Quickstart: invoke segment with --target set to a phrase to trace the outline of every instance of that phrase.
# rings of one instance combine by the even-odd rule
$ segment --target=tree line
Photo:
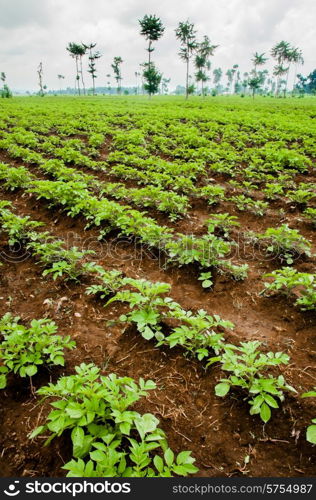
[[[266,54],[255,52],[251,61],[253,66],[250,71],[241,75],[238,63],[226,71],[227,83],[226,87],[222,85],[223,72],[221,68],[215,68],[212,73],[214,87],[212,91],[213,95],[219,93],[250,93],[254,96],[259,91],[277,96],[281,94],[285,97],[288,90],[289,76],[291,67],[295,65],[295,77],[293,83],[292,90],[313,91],[313,72],[307,78],[297,73],[297,68],[303,65],[304,61],[301,49],[293,46],[288,41],[280,41],[272,47],[270,54],[274,61],[274,68],[271,76],[263,67],[269,59]],[[180,45],[179,56],[186,65],[184,93],[187,99],[189,95],[199,92],[203,97],[208,91],[206,85],[211,79],[211,59],[219,45],[212,43],[208,36],[204,35],[203,39],[199,42],[194,24],[187,20],[179,23],[175,31],[175,35]],[[170,79],[165,79],[153,61],[152,54],[155,49],[154,44],[163,36],[165,29],[160,18],[155,15],[146,15],[139,20],[140,30],[140,35],[144,37],[147,43],[148,60],[141,64],[142,72],[135,72],[136,81],[140,76],[142,80],[142,87],[150,96],[167,87]],[[85,89],[82,70],[82,58],[87,52],[88,45],[71,43],[66,48],[76,63],[76,77],[78,94],[80,95],[79,74],[81,75],[83,92],[85,95]],[[117,93],[121,93],[122,74],[121,69],[123,61],[121,57],[116,56],[111,66],[117,85]],[[91,73],[93,94],[95,94],[95,82],[96,74],[95,59],[101,57],[99,52],[92,54],[90,49],[89,56],[89,72]],[[194,76],[190,75],[190,69],[193,62]],[[138,82],[136,87],[138,91]]]
[[[250,92],[254,98],[256,93],[260,93],[285,97],[288,91],[290,70],[294,66],[294,78],[292,86],[292,91],[316,93],[316,70],[306,77],[297,72],[299,67],[303,65],[304,61],[301,49],[293,46],[288,41],[280,41],[273,46],[269,55],[274,61],[274,67],[271,75],[264,66],[270,58],[264,53],[255,52],[251,60],[252,66],[249,72],[240,73],[239,64],[235,64],[224,73],[221,67],[216,68],[212,71],[211,59],[219,45],[213,44],[208,36],[204,34],[202,41],[198,39],[194,24],[187,20],[179,23],[175,31],[175,36],[179,44],[179,57],[185,64],[185,79],[184,86],[178,86],[175,93],[184,93],[186,98],[193,94],[199,94],[203,96],[209,93],[213,95],[222,94],[240,94],[245,95]],[[141,71],[135,71],[136,85],[136,93],[138,93],[140,78],[142,91],[151,96],[157,93],[168,93],[168,86],[170,79],[164,77],[153,60],[154,45],[164,34],[165,28],[160,18],[155,15],[146,15],[139,21],[140,35],[144,37],[148,54],[147,60],[140,65]],[[96,80],[98,76],[97,61],[103,56],[96,48],[96,43],[84,43],[70,42],[65,49],[74,61],[75,65],[75,91],[79,96],[87,94],[83,66],[83,58],[88,58],[88,72],[91,78],[91,86],[92,94],[96,95]],[[118,95],[122,90],[122,66],[124,61],[121,56],[115,56],[111,65]],[[39,95],[44,96],[47,87],[43,83],[43,65],[41,61],[37,71],[38,75]],[[5,81],[5,74],[1,72],[3,84],[1,91],[1,97],[8,97],[12,95]],[[61,73],[57,75],[60,84],[60,93],[62,93],[61,82],[66,78]],[[211,89],[207,86],[211,81],[214,85]],[[227,79],[226,83],[222,82],[225,75]],[[106,74],[109,80],[112,75]],[[193,67],[193,75],[189,74]],[[108,81],[108,88],[111,88]]]

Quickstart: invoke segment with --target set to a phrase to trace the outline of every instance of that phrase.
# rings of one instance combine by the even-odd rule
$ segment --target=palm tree
[[[254,71],[256,76],[257,74],[257,67],[260,66],[264,65],[267,62],[268,58],[264,57],[265,55],[265,53],[260,54],[257,52],[255,52],[253,56],[252,61],[254,65]]]
[[[254,76],[248,81],[248,85],[251,90],[252,88],[252,92],[253,100],[255,97],[255,92],[260,88],[261,84],[261,78],[258,76]]]
[[[280,80],[283,75],[289,70],[289,66],[284,73],[281,68],[285,69],[284,64],[290,62],[292,48],[288,42],[284,41],[279,42],[272,48],[271,53],[272,57],[276,60],[277,64],[274,69],[274,75],[277,76],[276,95],[278,95],[280,88]]]
[[[278,66],[275,66],[273,71],[273,75],[277,77],[276,91],[276,95],[278,95],[280,90],[281,84],[284,81],[280,79],[283,75],[287,74],[289,68],[281,65],[276,65]]]
[[[92,52],[92,49],[96,47],[96,43],[91,43],[88,45],[83,44],[84,49],[89,51],[89,67],[88,71],[91,75],[92,79],[92,85],[93,95],[95,95],[95,80],[97,77],[96,72],[97,72],[96,68],[96,64],[95,61],[103,56],[98,51],[96,52]]]
[[[234,64],[232,69],[233,75],[233,93],[236,93],[236,87],[235,74],[237,79],[238,73],[237,69],[238,71],[239,66],[238,64]]]
[[[227,88],[228,86],[227,91],[228,89],[229,93],[231,93],[231,89],[234,76],[234,70],[232,69],[228,69],[226,73],[226,75],[228,79],[228,83]]]
[[[83,78],[82,63],[82,58],[85,53],[86,53],[86,49],[83,46],[83,45],[72,42],[70,42],[66,48],[70,55],[75,61],[76,67],[76,79],[75,88],[78,88],[78,93],[80,97],[80,77],[79,75],[81,71],[81,76],[84,92],[85,95],[85,90]],[[80,64],[81,70],[79,70],[79,62]]]
[[[220,81],[222,77],[222,69],[220,68],[215,68],[213,72],[213,82],[217,91],[219,91],[220,83]]]
[[[189,95],[189,67],[190,59],[192,55],[197,48],[196,36],[196,32],[194,28],[194,24],[190,23],[188,20],[185,22],[179,22],[179,25],[175,31],[177,39],[181,41],[181,46],[179,54],[180,58],[186,62],[186,100]]]
[[[214,55],[214,52],[218,45],[212,45],[208,36],[206,34],[201,42],[197,44],[195,60],[195,66],[197,70],[196,76],[196,80],[201,82],[201,86],[202,96],[204,96],[204,83],[209,80],[206,71],[211,69],[211,64],[209,58]]]
[[[162,81],[161,86],[161,90],[162,94],[168,94],[168,90],[169,90],[168,86],[169,82],[170,84],[171,78],[163,78]]]
[[[151,65],[151,54],[154,50],[152,43],[162,37],[165,29],[159,17],[157,17],[154,15],[145,15],[144,18],[139,20],[139,22],[141,29],[140,34],[145,37],[145,39],[149,42],[147,50],[148,52],[148,64]]]
[[[297,74],[298,68],[299,65],[303,65],[304,63],[304,61],[301,49],[297,48],[293,48],[292,50],[291,57],[291,63],[292,61],[295,65],[294,76],[293,84],[293,88],[292,91],[294,92],[295,87],[296,83]]]
[[[120,94],[121,92],[121,83],[122,79],[121,72],[121,65],[123,62],[122,58],[119,56],[115,56],[113,62],[111,66],[113,70],[115,76],[114,76],[117,82],[117,93]]]

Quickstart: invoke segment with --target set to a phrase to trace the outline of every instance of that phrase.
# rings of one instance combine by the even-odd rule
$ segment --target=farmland
[[[2,476],[168,475],[227,476],[314,476],[316,399],[312,392],[316,384],[316,236],[316,103],[314,98],[290,99],[224,97],[184,99],[180,97],[116,97],[58,98],[16,98],[1,103],[0,116],[0,389],[0,468]]]

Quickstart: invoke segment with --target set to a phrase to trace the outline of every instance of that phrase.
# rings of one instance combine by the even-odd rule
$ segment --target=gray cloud
[[[185,69],[177,55],[179,48],[174,33],[177,23],[188,18],[195,24],[201,38],[205,33],[219,46],[212,61],[212,68],[221,66],[225,72],[233,64],[238,63],[242,72],[250,69],[252,53],[256,51],[269,53],[273,44],[284,38],[303,49],[305,61],[304,74],[315,68],[315,25],[316,3],[312,0],[230,0],[213,2],[181,0],[162,0],[158,2],[151,0],[125,0],[115,3],[111,0],[0,0],[0,38],[0,71],[5,71],[10,85],[14,88],[25,89],[37,89],[36,66],[43,60],[45,82],[49,88],[58,88],[57,73],[65,74],[65,86],[74,86],[74,64],[65,49],[69,41],[96,41],[103,56],[98,62],[98,85],[104,85],[107,80],[106,74],[111,72],[111,63],[114,56],[119,55],[123,58],[123,84],[132,86],[135,82],[134,74],[139,68],[139,64],[146,59],[145,41],[139,34],[138,19],[148,12],[160,15],[166,27],[164,36],[155,46],[154,58],[164,75],[171,78],[172,87],[183,82]],[[274,65],[270,59],[268,69]]]

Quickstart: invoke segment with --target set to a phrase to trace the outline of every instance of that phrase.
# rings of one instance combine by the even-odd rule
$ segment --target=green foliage
[[[160,341],[158,345],[166,344],[171,348],[178,346],[184,348],[186,352],[195,356],[200,360],[206,359],[216,361],[220,358],[214,358],[214,352],[217,356],[223,347],[224,338],[221,329],[232,329],[234,325],[231,322],[223,320],[217,315],[212,316],[208,315],[206,311],[200,309],[195,315],[190,311],[177,310],[174,316],[181,320],[183,324],[174,328],[170,334]]]
[[[306,431],[306,440],[313,444],[316,444],[316,418],[314,419],[312,419],[312,424],[308,426],[307,430]],[[314,391],[310,391],[303,394],[302,395],[303,398],[310,397],[316,397],[316,387]]]
[[[315,229],[316,227],[316,208],[307,208],[304,212],[304,214],[312,223]]]
[[[181,265],[193,263],[198,263],[203,267],[217,266],[219,262],[230,250],[230,244],[222,239],[218,238],[212,234],[209,234],[199,238],[192,235],[179,235],[178,240],[170,240],[166,245],[169,257],[168,262],[176,262]]]
[[[212,278],[212,273],[210,272],[204,272],[199,275],[198,280],[200,280],[203,288],[208,288],[212,287],[213,283]]]
[[[234,202],[239,210],[242,211],[248,211],[253,214],[257,216],[264,216],[268,207],[268,203],[261,201],[253,200],[252,198],[244,196],[245,195],[239,195],[237,196],[231,197],[230,200]]]
[[[312,244],[295,229],[290,229],[286,223],[277,228],[268,228],[265,233],[256,235],[257,239],[265,243],[267,252],[274,255],[284,261],[288,264],[293,264],[295,258],[297,258],[302,255],[312,256],[310,250]]]
[[[300,189],[300,188],[295,190],[289,191],[287,193],[287,197],[293,202],[298,204],[299,205],[306,206],[308,202],[314,198],[315,198],[315,193],[307,189]]]
[[[136,289],[137,291],[124,290],[119,292],[107,302],[107,305],[115,301],[127,302],[132,310],[129,314],[120,316],[120,321],[126,322],[126,321],[135,323],[139,331],[146,340],[148,340],[154,337],[158,340],[165,338],[161,332],[161,310],[165,308],[173,308],[178,306],[169,298],[164,298],[163,295],[170,291],[170,284],[155,282],[155,283],[142,279],[138,280],[127,278],[123,282]]]
[[[12,167],[8,168],[8,165],[2,164],[0,162],[0,181],[5,181],[3,185],[7,189],[13,190],[21,188],[26,188],[30,183],[32,177],[26,168],[22,167],[18,167],[16,168]]]
[[[19,323],[19,317],[13,317],[9,312],[0,319],[0,334],[2,338],[0,345],[0,358],[1,362],[0,371],[0,388],[5,388],[7,383],[7,373],[18,373],[20,377],[32,376],[36,374],[40,365],[64,365],[64,349],[73,349],[75,346],[75,342],[71,340],[70,336],[63,336],[55,335],[57,328],[56,324],[52,321],[47,319],[32,320],[28,328]]]
[[[100,284],[88,286],[86,290],[86,294],[99,296],[102,299],[106,299],[110,295],[116,292],[124,283],[121,272],[114,270],[110,271],[106,271],[102,268],[97,271],[98,277],[101,282]]]
[[[223,260],[220,265],[220,272],[230,275],[235,281],[242,281],[246,279],[248,274],[248,270],[249,268],[248,264],[244,264],[239,266],[232,263],[233,262]]]
[[[143,74],[144,84],[144,88],[148,93],[150,96],[157,93],[159,90],[160,82],[161,84],[162,75],[155,65],[151,62],[152,63],[145,63],[144,66]]]
[[[222,397],[226,396],[232,387],[236,387],[246,391],[251,406],[250,413],[252,415],[259,414],[265,424],[271,417],[271,408],[279,408],[277,399],[284,401],[284,391],[296,392],[291,386],[287,385],[281,374],[277,378],[270,374],[266,374],[267,370],[272,367],[288,363],[289,357],[285,354],[281,352],[263,354],[259,349],[261,343],[257,341],[244,342],[237,346],[226,344],[220,359],[222,365],[222,369],[231,373],[230,377],[221,379],[215,388],[216,395]]]
[[[8,234],[9,238],[9,244],[13,245],[17,243],[22,243],[28,240],[30,232],[37,228],[42,226],[43,224],[40,222],[30,220],[30,216],[20,217],[6,210],[0,212],[0,218],[2,229]]]
[[[288,267],[284,267],[280,270],[276,270],[271,273],[268,273],[263,276],[265,278],[269,277],[273,278],[273,282],[265,283],[265,289],[260,293],[268,294],[267,293],[275,292],[283,294],[287,296],[292,296],[296,299],[295,304],[303,310],[316,310],[316,274],[305,273],[299,272],[295,269]]]
[[[275,200],[282,196],[284,193],[284,187],[281,185],[277,183],[266,183],[266,185],[265,189],[263,189],[265,196],[268,200]]]
[[[208,225],[208,233],[214,233],[218,232],[220,236],[224,236],[222,237],[228,238],[231,230],[235,227],[239,227],[240,225],[236,216],[232,216],[227,213],[220,214],[215,214],[210,218],[206,221]]]
[[[62,435],[66,430],[71,431],[73,459],[63,466],[68,472],[67,477],[123,477],[170,476],[177,475],[184,476],[197,472],[191,452],[182,452],[176,457],[168,445],[165,434],[158,426],[159,420],[152,414],[141,414],[129,408],[156,386],[154,382],[140,379],[138,383],[128,377],[119,378],[114,374],[102,376],[99,369],[94,365],[81,364],[75,368],[77,374],[60,378],[55,385],[51,383],[37,391],[40,396],[58,398],[50,404],[54,408],[48,416],[46,424],[37,428],[31,433],[30,438],[49,432],[51,436],[45,441],[46,446],[56,436]]]
[[[46,275],[52,274],[54,280],[58,279],[57,278],[66,276],[66,280],[68,279],[78,281],[81,276],[90,271],[91,263],[82,263],[82,259],[88,255],[94,254],[95,252],[91,250],[80,251],[77,247],[73,247],[68,250],[61,250],[59,253],[57,262],[53,262],[52,267],[48,268],[43,271],[43,276],[48,276]],[[47,252],[44,257],[47,258]],[[53,258],[54,252],[51,255]]]
[[[201,196],[206,197],[209,205],[215,205],[217,204],[225,198],[225,188],[215,185],[216,186],[210,185],[202,187],[199,191]]]

